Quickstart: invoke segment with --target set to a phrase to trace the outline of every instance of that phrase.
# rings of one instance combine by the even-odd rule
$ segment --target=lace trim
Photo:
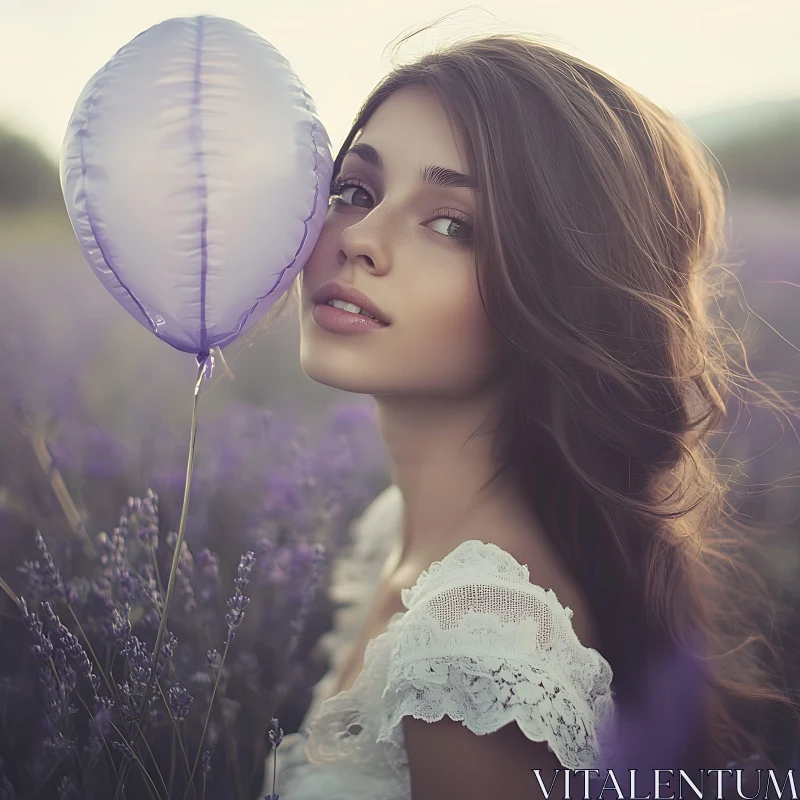
[[[406,715],[431,722],[438,721],[446,715],[463,724],[478,735],[493,733],[514,720],[528,739],[538,742],[546,741],[563,768],[600,768],[602,731],[612,718],[613,700],[609,687],[612,676],[607,662],[599,658],[594,668],[593,687],[585,698],[560,675],[544,664],[537,665],[523,659],[447,655],[424,658],[393,671],[383,695],[384,713],[376,739],[404,752],[405,744],[401,720]],[[490,624],[481,630],[486,635],[494,630]]]
[[[613,716],[612,669],[598,651],[581,645],[572,626],[572,611],[559,603],[554,592],[529,582],[529,569],[495,544],[470,539],[421,574],[415,586],[402,594],[407,610],[392,650],[382,702],[378,740],[405,752],[401,718],[407,715],[433,722],[447,715],[479,735],[490,733],[515,720],[529,740],[546,742],[564,768],[599,768],[602,735]]]
[[[434,722],[446,714],[482,736],[515,720],[528,739],[546,742],[564,768],[599,768],[600,734],[614,713],[611,667],[596,650],[582,646],[571,625],[572,611],[559,603],[554,592],[530,583],[528,569],[496,545],[470,539],[424,571],[411,589],[404,590],[402,599],[407,611],[395,613],[386,630],[367,645],[363,668],[350,688],[324,701],[307,728],[306,756],[310,763],[342,762],[356,770],[408,779],[408,765],[401,718],[408,715]]]
[[[562,606],[552,589],[545,590],[537,584],[531,583],[528,566],[521,564],[509,553],[493,543],[479,540],[467,540],[459,545],[440,561],[433,562],[427,569],[422,571],[413,587],[401,590],[401,599],[406,608],[410,610],[432,592],[440,590],[446,572],[453,582],[457,582],[465,570],[472,572],[480,570],[481,581],[493,577],[513,584],[522,585],[546,599],[549,605],[565,614],[571,621],[574,611],[568,606]]]

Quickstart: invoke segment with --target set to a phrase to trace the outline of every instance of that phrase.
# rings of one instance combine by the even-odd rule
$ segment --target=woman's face
[[[459,141],[433,94],[416,86],[395,92],[380,105],[352,146],[369,145],[381,157],[382,169],[349,151],[336,178],[340,192],[332,196],[324,227],[300,278],[301,365],[304,372],[315,381],[347,391],[371,394],[466,395],[484,387],[491,377],[498,343],[480,302],[474,258],[469,242],[475,215],[473,189],[423,184],[420,173],[427,167],[441,167],[461,173],[468,172]],[[314,294],[322,284],[332,281],[364,293],[384,314],[390,325],[351,333],[334,332],[314,320]]]

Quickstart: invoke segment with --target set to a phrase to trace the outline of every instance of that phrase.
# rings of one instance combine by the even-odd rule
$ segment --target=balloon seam
[[[190,127],[190,136],[194,138],[195,148],[195,159],[198,171],[198,192],[201,208],[200,231],[201,253],[200,300],[200,349],[203,353],[208,352],[207,307],[208,244],[207,237],[208,215],[207,192],[207,177],[204,172],[202,148],[202,128],[200,118],[200,102],[201,82],[200,78],[204,25],[204,16],[198,16],[193,92],[192,113],[193,123]]]

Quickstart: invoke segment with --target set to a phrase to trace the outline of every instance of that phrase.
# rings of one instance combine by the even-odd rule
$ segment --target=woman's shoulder
[[[613,714],[612,669],[603,655],[579,641],[572,626],[573,610],[562,604],[554,591],[530,580],[529,568],[496,543],[474,539],[465,541],[421,573],[415,585],[402,592],[407,611],[393,622],[395,633],[384,695],[386,705],[382,736],[391,742],[404,715],[434,721],[446,715],[480,735],[493,732],[514,720],[530,741],[547,741],[563,766],[594,766],[598,757],[599,733]]]
[[[519,535],[465,540],[420,572],[399,590],[399,609],[422,608],[424,598],[446,591],[464,594],[468,586],[494,587],[495,605],[483,605],[484,612],[499,614],[514,604],[521,613],[526,608],[555,621],[554,630],[575,645],[596,651],[598,645],[593,614],[580,587],[575,584],[556,557],[539,547],[536,537]],[[354,524],[352,564],[357,565],[360,579],[373,583],[401,537],[403,499],[398,485],[391,484],[376,496]]]
[[[484,602],[484,607],[493,612],[507,611],[510,606],[517,606],[520,612],[543,614],[557,621],[557,628],[568,627],[577,639],[577,643],[588,648],[596,646],[593,618],[582,593],[567,576],[552,567],[548,568],[528,544],[471,539],[462,542],[439,561],[433,563],[419,575],[415,585],[402,591],[401,600],[407,609],[426,604],[432,596],[449,590],[451,594],[465,591],[483,593],[494,601]]]

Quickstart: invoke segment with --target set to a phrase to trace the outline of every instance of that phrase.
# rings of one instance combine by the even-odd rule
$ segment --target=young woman
[[[756,593],[755,577],[730,547],[733,522],[721,523],[724,491],[705,442],[724,417],[727,386],[733,375],[706,307],[724,223],[722,187],[699,147],[678,121],[630,88],[572,56],[523,36],[503,34],[467,39],[393,70],[366,99],[336,160],[327,222],[299,280],[302,368],[314,381],[374,397],[391,465],[392,486],[377,501],[389,516],[389,547],[348,652],[293,744],[305,763],[292,765],[291,737],[277,750],[280,799],[353,798],[537,797],[559,767],[605,769],[630,743],[661,744],[656,756],[636,750],[638,762],[616,768],[714,769],[754,753],[774,765],[755,726],[742,726],[731,711],[771,703],[796,725],[796,707],[782,683],[745,648],[729,649],[754,630],[740,595]],[[652,676],[679,655],[707,669],[679,673],[679,690],[701,677],[703,690],[666,699],[659,709],[681,711],[677,729],[641,712],[652,707]],[[723,562],[732,580],[725,585],[716,564]],[[563,797],[563,779],[549,797]]]

